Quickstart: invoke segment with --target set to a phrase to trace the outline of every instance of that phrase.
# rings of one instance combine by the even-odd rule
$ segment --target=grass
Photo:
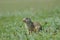
[[[57,14],[55,14],[51,15],[52,14],[46,14],[48,13],[45,14],[41,13],[40,15],[40,12],[36,13],[34,13],[31,11],[27,11],[29,10],[22,12],[17,11],[19,12],[15,12],[13,13],[12,11],[11,15],[9,11],[9,13],[7,12],[4,16],[3,13],[1,14],[0,19],[0,40],[60,40],[60,35],[59,37],[60,33],[59,29],[60,30],[59,28],[58,31],[56,35],[53,35],[53,34],[57,27],[58,28],[60,25],[60,16],[57,16],[60,15],[60,14],[55,13],[57,12],[56,11],[52,12]],[[32,21],[37,21],[41,23],[44,29],[43,31],[37,34],[34,33],[30,35],[25,35],[26,31],[25,27],[24,26],[24,22],[23,24],[22,19],[25,17],[31,17]],[[50,26],[51,29],[49,30],[48,28],[49,32],[45,32],[45,30]],[[48,24],[45,24],[46,21]],[[50,13],[50,12],[49,11],[49,13]],[[16,13],[17,13],[17,14],[16,15]],[[28,13],[29,13],[29,14],[28,15]],[[54,16],[53,17],[53,15],[54,15]]]
[[[48,1],[48,2],[50,6],[49,7],[47,6],[48,4],[46,3],[47,1],[45,1],[43,0],[43,1],[41,1],[41,3],[40,2],[38,2],[39,0],[36,2],[35,0],[34,3],[33,3],[33,0],[32,3],[31,3],[31,1],[26,2],[26,1],[24,2],[25,4],[21,4],[21,3],[23,3],[23,1],[20,2],[20,5],[18,1],[15,1],[13,0],[13,1],[12,0],[7,2],[7,1],[2,1],[2,0],[0,0],[0,1],[2,1],[2,2],[0,2],[0,40],[60,40],[60,6],[59,3],[58,3],[59,1]],[[22,22],[22,20],[24,17],[30,17],[32,19],[32,21],[37,21],[40,22],[43,28],[42,32],[40,32],[36,34],[34,33],[31,34],[31,35],[26,35],[26,29],[25,29],[24,23]],[[47,24],[44,23],[47,22]],[[45,31],[48,30],[48,32]],[[28,5],[27,3],[29,3]],[[50,2],[52,2],[50,3]],[[13,1],[14,1],[14,2]],[[44,3],[43,2],[44,2]],[[30,3],[31,3],[31,4]],[[33,4],[32,3],[33,3]],[[52,3],[52,4],[51,4]],[[10,5],[9,5],[10,4]],[[18,4],[18,5],[17,4]],[[26,4],[26,5],[25,4]],[[38,4],[38,5],[37,5]],[[50,29],[49,29],[50,28]],[[57,32],[56,32],[57,31]]]

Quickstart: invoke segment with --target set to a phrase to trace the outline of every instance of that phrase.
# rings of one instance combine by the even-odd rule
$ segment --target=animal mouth
[[[23,18],[23,22],[26,22],[25,18],[24,20]]]
[[[26,22],[24,19],[23,22]]]

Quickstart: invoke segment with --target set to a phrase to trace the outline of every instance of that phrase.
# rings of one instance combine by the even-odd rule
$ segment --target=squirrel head
[[[31,21],[31,19],[29,18],[23,18],[23,22],[28,23],[32,22]]]

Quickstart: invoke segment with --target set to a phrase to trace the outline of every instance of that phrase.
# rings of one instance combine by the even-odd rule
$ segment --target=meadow
[[[60,40],[60,1],[58,0],[0,0],[0,40]],[[40,32],[36,34],[37,33],[33,33],[30,35],[26,35],[26,30],[24,24],[22,20],[24,17],[28,17],[32,19],[32,21],[36,21],[40,23],[41,23],[41,24],[43,28],[44,29]],[[44,23],[47,22],[47,24]],[[47,33],[46,31],[47,29]]]

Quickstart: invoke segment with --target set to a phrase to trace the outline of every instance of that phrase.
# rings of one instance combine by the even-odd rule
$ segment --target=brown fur
[[[33,32],[40,32],[38,31],[42,30],[42,28],[39,22],[32,22],[30,18],[24,18],[23,21],[24,22],[26,23],[29,33],[29,34]]]

